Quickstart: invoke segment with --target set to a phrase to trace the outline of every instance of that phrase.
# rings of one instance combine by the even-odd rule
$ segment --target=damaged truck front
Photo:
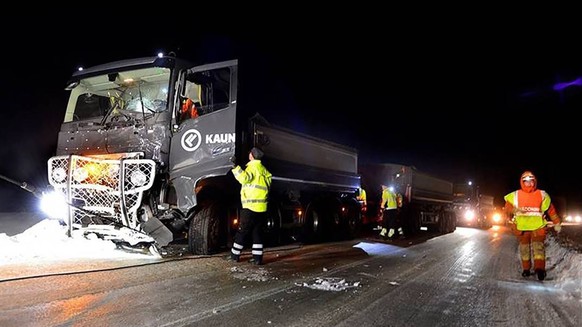
[[[264,160],[272,160],[273,196],[269,203],[268,238],[279,242],[283,236],[294,238],[298,235],[307,238],[322,233],[322,226],[329,226],[328,233],[337,233],[339,228],[348,235],[353,234],[359,219],[359,209],[355,196],[360,183],[357,173],[357,152],[349,148],[277,128],[248,109],[237,108],[237,60],[198,66],[171,56],[160,56],[119,61],[74,72],[67,88],[71,93],[59,134],[56,155],[48,160],[48,178],[53,190],[46,211],[50,216],[60,219],[68,225],[70,233],[77,230],[132,247],[155,244],[159,247],[186,240],[191,253],[208,254],[226,247],[237,227],[240,186],[230,174],[235,162],[245,164],[247,151],[254,146],[261,146],[266,152]],[[290,159],[294,151],[308,151],[325,159],[312,159],[314,167],[305,166],[306,160]],[[301,163],[310,176],[295,176]]]

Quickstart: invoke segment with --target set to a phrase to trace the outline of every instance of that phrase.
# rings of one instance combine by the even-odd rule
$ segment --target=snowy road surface
[[[547,240],[548,278],[541,282],[532,277],[525,279],[521,277],[516,240],[504,227],[495,227],[489,230],[459,228],[453,233],[411,244],[403,241],[388,243],[367,239],[290,248],[267,252],[264,266],[257,267],[244,262],[233,264],[224,261],[221,256],[205,257],[183,257],[173,260],[151,257],[104,259],[77,258],[73,260],[39,260],[32,262],[17,260],[0,265],[0,326],[224,326],[229,325],[252,326],[548,326],[582,326],[581,254],[562,248],[552,237]]]

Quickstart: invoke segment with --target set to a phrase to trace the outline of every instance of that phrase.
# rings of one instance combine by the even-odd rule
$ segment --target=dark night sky
[[[519,175],[528,168],[538,175],[540,187],[555,197],[566,197],[570,203],[582,201],[581,183],[575,158],[580,145],[579,111],[582,107],[582,86],[572,86],[558,93],[552,89],[554,83],[571,81],[582,76],[582,57],[578,24],[573,31],[563,24],[559,27],[540,26],[541,17],[532,17],[516,24],[511,16],[482,19],[471,17],[445,20],[414,15],[416,19],[389,23],[398,13],[368,17],[356,13],[347,20],[345,16],[311,17],[293,19],[244,22],[250,27],[229,30],[228,23],[218,27],[208,18],[196,22],[193,29],[189,24],[162,22],[147,28],[148,20],[127,28],[108,17],[92,24],[37,17],[28,32],[3,37],[1,93],[2,97],[0,139],[0,174],[22,181],[46,185],[46,161],[53,153],[58,129],[66,104],[65,82],[78,66],[89,66],[120,59],[153,55],[161,50],[201,63],[239,58],[240,87],[270,122],[358,148],[363,162],[396,162],[415,166],[419,169],[458,182],[472,179],[499,201],[503,195],[517,188]],[[0,180],[0,211],[12,210],[33,200],[32,196],[8,183]],[[12,27],[1,23],[4,31]]]

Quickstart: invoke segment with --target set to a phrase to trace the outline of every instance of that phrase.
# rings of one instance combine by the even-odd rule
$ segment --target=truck
[[[456,228],[456,219],[453,208],[453,183],[449,181],[418,170],[414,167],[395,163],[366,163],[361,165],[359,170],[363,186],[366,190],[368,197],[368,209],[363,220],[363,224],[375,226],[382,222],[382,214],[379,209],[381,198],[381,184],[393,187],[396,192],[402,195],[403,203],[399,213],[403,226],[405,234],[415,234],[424,229],[443,234],[453,232]]]
[[[457,225],[466,227],[489,228],[495,224],[502,224],[501,211],[495,207],[494,196],[481,193],[479,186],[470,182],[466,183],[454,183],[454,208],[457,221]]]
[[[279,244],[290,241],[314,242],[353,237],[360,225],[361,209],[356,197],[361,182],[358,173],[358,151],[354,148],[301,133],[272,123],[256,111],[251,100],[259,94],[238,97],[238,60],[196,65],[175,56],[162,55],[117,61],[79,70],[73,73],[66,87],[70,94],[58,137],[56,154],[47,161],[50,192],[46,192],[43,202],[49,215],[67,224],[69,233],[95,234],[99,238],[110,240],[124,247],[163,247],[174,244],[187,243],[189,251],[195,254],[209,254],[218,252],[229,246],[238,227],[238,216],[240,208],[240,185],[231,174],[236,162],[244,168],[250,148],[259,146],[265,154],[261,161],[273,175],[268,205],[268,220],[265,232],[267,244]]]

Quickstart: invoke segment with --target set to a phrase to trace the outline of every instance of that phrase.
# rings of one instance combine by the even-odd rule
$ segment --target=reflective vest
[[[362,201],[365,205],[367,201],[366,191],[362,188],[359,188],[359,195],[357,196],[357,200]]]
[[[504,197],[505,201],[511,204],[514,208],[514,218],[516,222],[516,229],[522,231],[533,231],[544,227],[547,223],[543,216],[544,212],[550,208],[551,200],[548,194],[544,190],[539,190],[529,193],[519,190],[518,190],[508,194]]]
[[[397,207],[397,198],[396,193],[392,192],[388,189],[384,189],[382,192],[382,195],[381,208],[385,208],[387,210],[396,209]]]
[[[247,163],[245,171],[239,165],[232,169],[232,172],[237,181],[241,184],[241,203],[243,208],[256,212],[267,212],[267,203],[270,185],[271,185],[272,175],[262,164],[260,160],[252,160]]]

